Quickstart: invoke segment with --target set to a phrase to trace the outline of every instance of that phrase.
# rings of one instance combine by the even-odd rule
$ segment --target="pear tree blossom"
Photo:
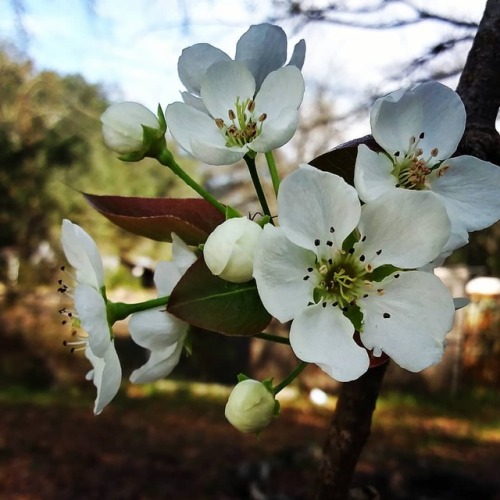
[[[253,261],[254,253],[262,228],[259,224],[245,217],[233,218],[227,220],[216,228],[210,235],[204,245],[204,258],[207,266],[213,274],[231,282],[240,283],[248,281],[252,279],[253,269]]]
[[[201,109],[188,103],[176,102],[167,106],[166,119],[171,134],[182,148],[205,163],[222,165],[234,163],[243,158],[246,154],[265,153],[280,147],[291,139],[297,127],[298,109],[302,101],[304,92],[304,82],[300,70],[295,66],[287,66],[268,73],[259,90],[252,72],[242,63],[237,61],[221,61],[211,65],[203,76],[200,87],[200,93],[205,109]]]
[[[129,321],[129,329],[132,339],[139,345],[149,350],[150,354],[148,361],[141,367],[133,371],[129,380],[134,383],[148,383],[168,376],[179,362],[189,325],[165,311],[165,305],[132,314]],[[192,250],[173,232],[172,237],[173,243],[172,248],[173,260],[169,262],[163,261],[158,264],[155,272],[154,279],[159,296],[168,296],[184,273],[196,261],[196,257]]]
[[[121,381],[121,368],[115,348],[112,331],[108,322],[104,283],[104,274],[102,260],[97,246],[92,238],[79,226],[65,219],[62,224],[61,239],[64,252],[69,263],[74,267],[76,284],[73,292],[74,304],[77,313],[68,312],[65,308],[59,311],[70,316],[75,327],[81,327],[87,335],[78,334],[76,340],[64,343],[74,349],[82,348],[94,367],[86,377],[93,381],[97,389],[97,398],[95,404],[94,413],[99,414],[102,410],[114,397],[119,389]],[[61,285],[60,291],[67,293],[69,289],[66,285]]]
[[[287,58],[287,36],[281,27],[266,23],[251,26],[239,39],[236,46],[235,60],[244,64],[254,77],[257,92],[259,90],[263,82],[270,73],[284,66]],[[201,92],[201,85],[204,75],[214,63],[232,61],[230,56],[221,50],[207,43],[198,43],[183,50],[178,62],[178,75],[188,92],[182,92],[182,97],[184,102],[200,109],[206,110],[200,98]],[[305,40],[300,40],[295,46],[288,64],[302,70],[305,57]]]
[[[361,207],[356,190],[336,175],[304,165],[282,181],[278,197],[279,227],[265,226],[255,254],[254,275],[262,302],[269,312],[282,322],[293,320],[290,332],[290,343],[297,357],[303,361],[315,363],[340,382],[359,378],[369,367],[368,348],[377,357],[384,352],[403,368],[417,372],[439,361],[442,355],[445,336],[452,327],[454,312],[453,300],[445,285],[433,274],[412,270],[427,263],[440,253],[450,234],[450,222],[443,204],[429,192],[418,192],[411,196],[401,190],[393,190]],[[354,331],[359,331],[361,344],[354,340]]]
[[[368,202],[395,188],[419,191],[430,191],[445,205],[452,224],[450,239],[443,250],[445,257],[468,241],[468,233],[490,226],[500,218],[500,168],[490,163],[468,155],[449,158],[456,150],[465,128],[466,112],[460,97],[452,90],[437,82],[427,82],[407,91],[397,91],[377,100],[373,106],[370,117],[372,134],[377,143],[383,148],[384,152],[376,153],[364,145],[359,145],[355,169],[355,186],[362,201]]]

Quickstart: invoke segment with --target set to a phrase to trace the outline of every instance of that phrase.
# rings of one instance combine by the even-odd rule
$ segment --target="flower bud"
[[[238,383],[234,388],[230,395],[225,408],[225,415],[228,421],[237,429],[244,433],[257,433],[267,426],[276,415],[278,406],[274,396],[264,384],[258,381],[250,379],[246,379]]]
[[[216,228],[209,236],[204,246],[204,256],[206,264],[213,274],[231,282],[238,283],[246,282],[252,279],[254,250],[258,239],[262,230],[261,226],[245,217],[233,218],[227,220]]]
[[[141,152],[145,150],[144,137],[144,131],[143,126],[158,130],[160,136],[161,126],[156,116],[147,108],[139,103],[131,102],[123,102],[111,106],[103,113],[101,117],[103,137],[105,143],[108,148],[120,154],[127,154]]]

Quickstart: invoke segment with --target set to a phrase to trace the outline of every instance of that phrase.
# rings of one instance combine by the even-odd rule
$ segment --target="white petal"
[[[291,57],[288,65],[292,65],[302,69],[304,63],[305,57],[306,47],[305,40],[301,39],[295,46]]]
[[[461,156],[444,161],[442,167],[444,174],[431,180],[431,188],[446,206],[454,230],[465,229],[469,232],[479,230],[491,225],[500,219],[500,168],[491,163],[469,156]]]
[[[252,150],[256,152],[269,152],[282,146],[288,142],[294,136],[298,122],[298,111],[294,108],[290,107],[283,110],[280,114],[269,120],[266,119],[261,134],[249,145]]]
[[[293,321],[290,332],[290,344],[296,356],[303,361],[316,363],[329,375],[339,381],[344,382],[359,378],[369,368],[369,358],[365,349],[357,344],[353,338],[354,328],[351,322],[341,313],[340,309],[329,304],[324,308],[320,303],[306,308]]]
[[[464,131],[466,114],[464,106],[459,96],[452,90],[437,82],[427,82],[405,92],[398,91],[376,101],[372,109],[370,117],[372,132],[375,139],[391,156],[397,151],[405,151],[408,146],[408,141],[411,136],[418,138],[421,133],[425,133],[424,138],[419,142],[419,146],[423,151],[423,158],[429,158],[432,148],[438,148],[437,160],[448,158],[456,149]]]
[[[315,264],[316,257],[314,253],[303,249],[295,245],[287,239],[282,230],[267,224],[264,228],[256,248],[254,260],[254,277],[256,281],[259,295],[266,309],[281,322],[285,322],[291,319],[312,300],[314,284],[309,280],[304,280],[304,276],[308,274],[307,269]]]
[[[133,371],[130,377],[130,381],[137,384],[148,383],[161,379],[169,375],[177,365],[179,361],[183,346],[183,339],[180,339],[178,342],[161,351],[155,351],[151,352],[149,359],[143,366]]]
[[[360,216],[360,204],[356,190],[341,178],[333,174],[321,171],[308,165],[301,165],[299,169],[288,175],[281,184],[278,196],[278,209],[280,225],[287,237],[296,244],[306,249],[312,250],[320,255],[330,254],[331,250],[327,244],[330,240],[333,244],[333,248],[341,248],[343,241],[355,228]]]
[[[181,92],[181,96],[184,103],[208,115],[208,111],[201,98],[193,95],[187,92]]]
[[[400,189],[395,189],[363,206],[361,216],[358,227],[361,235],[366,237],[366,241],[356,244],[356,251],[364,255],[367,263],[371,263],[375,267],[385,264],[390,264],[402,268],[415,268],[425,265],[439,255],[450,236],[450,222],[443,204],[437,198],[434,194],[428,191],[412,191]]]
[[[111,342],[111,333],[107,318],[106,305],[104,299],[100,293],[90,286],[86,284],[78,284],[74,291],[74,298],[75,308],[78,314],[81,326],[89,336],[89,345],[95,356],[102,357],[108,349]]]
[[[201,111],[181,102],[175,102],[168,105],[166,109],[166,119],[168,128],[172,136],[184,150],[193,155],[191,144],[192,139],[204,140],[209,143],[214,142],[223,146],[225,142],[211,117]]]
[[[129,321],[129,328],[130,334],[135,343],[152,351],[162,350],[176,343],[182,335],[186,332],[188,325],[184,322],[176,318],[165,311],[165,306],[132,314]]]
[[[398,279],[389,280],[383,285],[384,295],[373,294],[358,301],[364,315],[364,324],[361,340],[368,349],[382,350],[400,366],[412,372],[417,372],[438,362],[442,356],[444,338],[453,326],[454,304],[450,293],[444,284],[433,274],[415,271],[401,273]]]
[[[365,145],[361,144],[358,148],[355,166],[354,177],[354,184],[358,192],[359,196],[365,203],[375,199],[379,196],[395,188],[398,181],[391,173],[393,169],[393,163],[386,155],[377,153],[371,150]]]
[[[178,282],[182,275],[179,270],[174,261],[160,261],[157,265],[154,274],[154,280],[158,293],[159,297],[170,295],[173,289]]]
[[[286,60],[287,48],[287,38],[283,29],[277,26],[265,23],[266,24],[252,25],[247,32],[242,35],[237,43],[235,59],[245,64],[245,65],[253,75],[258,89],[269,73],[283,66]]]
[[[86,283],[96,289],[100,289],[104,283],[104,274],[102,260],[97,246],[92,238],[79,226],[66,219],[62,221],[61,239],[64,252],[68,261],[75,269],[77,273],[77,280],[82,283]]]
[[[97,389],[97,395],[94,408],[94,415],[100,414],[106,405],[110,403],[117,393],[120,387],[122,372],[118,356],[113,341],[102,358],[95,356],[91,349],[87,348],[85,352],[86,356],[95,368],[88,374],[87,379],[92,380]]]
[[[264,112],[271,121],[275,116],[279,116],[285,108],[290,108],[298,109],[302,102],[305,88],[302,73],[296,66],[286,66],[269,74],[255,98],[255,116],[261,116]]]
[[[202,79],[206,72],[214,63],[222,61],[228,61],[232,59],[224,52],[217,48],[205,43],[200,43],[186,48],[183,50],[178,62],[178,68],[179,78],[189,92],[196,95],[200,95],[200,88]]]
[[[172,258],[174,263],[182,276],[188,269],[197,259],[196,255],[190,247],[178,236],[174,233],[172,233]]]
[[[209,68],[202,81],[201,90],[201,96],[205,105],[214,119],[221,118],[227,123],[229,121],[228,114],[229,110],[236,112],[236,103],[238,99],[240,103],[244,102],[248,99],[253,99],[255,92],[255,82],[253,77],[249,70],[242,64],[234,61],[216,63]]]
[[[248,147],[246,145],[240,148],[238,147],[226,147],[221,135],[220,134],[216,141],[210,141],[205,138],[202,140],[192,139],[190,147],[191,146],[193,156],[210,165],[229,165],[241,160],[248,151]]]

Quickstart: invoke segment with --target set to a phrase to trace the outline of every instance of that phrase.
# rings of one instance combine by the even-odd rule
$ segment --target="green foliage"
[[[109,104],[104,93],[98,85],[91,85],[78,75],[61,76],[51,71],[36,72],[31,61],[19,57],[11,51],[0,50],[0,227],[0,248],[11,247],[17,250],[23,262],[28,260],[43,239],[49,241],[54,249],[58,250],[61,218],[69,218],[86,228],[106,252],[127,253],[137,246],[138,238],[112,226],[90,208],[79,191],[101,194],[113,194],[133,196],[188,196],[192,194],[171,172],[152,160],[145,160],[137,164],[129,164],[119,161],[114,154],[106,149],[101,138],[100,116]],[[150,242],[147,249],[159,248]],[[193,170],[195,164],[191,163],[186,170]]]

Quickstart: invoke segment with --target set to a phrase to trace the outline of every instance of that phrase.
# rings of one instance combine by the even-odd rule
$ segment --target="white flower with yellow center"
[[[205,163],[218,165],[235,163],[248,153],[268,152],[282,146],[291,139],[297,127],[298,111],[304,92],[304,82],[300,70],[294,66],[287,66],[272,72],[267,76],[257,93],[255,78],[244,64],[235,61],[213,63],[203,77],[200,90],[202,100],[206,110],[201,110],[189,104],[178,102],[169,105],[166,110],[166,120],[171,134],[183,149]]]
[[[403,191],[395,190],[361,207],[356,190],[338,176],[304,165],[282,181],[278,197],[279,228],[267,223],[257,246],[254,264],[254,275],[261,300],[268,311],[283,323],[293,319],[290,332],[290,343],[297,357],[303,361],[315,363],[331,376],[340,381],[355,380],[369,368],[368,348],[377,356],[384,352],[402,367],[417,372],[441,360],[445,335],[452,327],[454,311],[453,300],[444,284],[433,274],[412,270],[427,263],[438,255],[450,235],[450,223],[443,205],[431,193],[423,192],[410,196]],[[353,338],[356,330],[360,332],[361,346]]]
[[[417,191],[430,191],[444,204],[452,225],[450,239],[444,249],[445,255],[468,242],[468,232],[488,227],[500,218],[500,169],[491,163],[469,156],[450,157],[456,150],[465,128],[466,112],[460,97],[451,89],[436,82],[427,82],[407,91],[398,91],[375,101],[370,116],[372,133],[375,140],[383,149],[384,153],[376,153],[364,145],[359,145],[355,169],[355,185],[361,199],[368,202],[387,192],[396,188]]]
[[[76,314],[61,308],[60,312],[68,315],[75,327],[81,327],[87,335],[78,335],[74,341],[64,343],[74,349],[85,349],[85,354],[94,367],[87,375],[87,379],[93,381],[97,389],[97,397],[95,402],[94,413],[99,414],[103,409],[114,397],[119,389],[121,381],[121,368],[115,348],[112,332],[108,322],[104,285],[104,274],[102,260],[97,246],[92,238],[79,226],[65,219],[62,224],[61,239],[64,252],[68,261],[75,269],[76,286],[72,292]],[[60,291],[67,294],[69,288],[61,283]]]

